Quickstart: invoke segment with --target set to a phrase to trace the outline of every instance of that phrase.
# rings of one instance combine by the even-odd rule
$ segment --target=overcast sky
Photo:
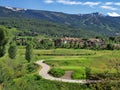
[[[0,5],[3,6],[17,7],[21,8],[32,9],[45,10],[54,11],[67,13],[74,14],[83,14],[88,13],[99,12],[106,15],[115,16],[120,16],[120,0],[0,0]]]

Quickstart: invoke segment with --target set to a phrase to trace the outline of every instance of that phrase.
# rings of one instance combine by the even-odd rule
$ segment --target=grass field
[[[88,67],[91,69],[91,73],[94,74],[102,73],[109,70],[112,73],[116,72],[115,71],[114,69],[110,69],[110,67],[107,67],[111,64],[110,61],[114,61],[119,60],[120,63],[120,50],[112,50],[114,51],[108,50],[101,50],[97,51],[95,50],[79,49],[52,49],[50,50],[34,50],[34,57],[32,62],[34,62],[38,60],[46,60],[45,62],[50,65],[51,65],[51,67],[64,69],[65,70],[71,70],[75,72],[73,73],[77,75],[77,76],[73,78],[76,79],[81,79],[81,77],[79,78],[75,78],[80,76],[84,74],[85,74],[85,68]],[[13,64],[15,65],[19,64],[23,64],[27,63],[27,62],[24,57],[25,52],[25,48],[23,47],[19,47],[18,52],[16,59],[15,59]],[[6,56],[5,58],[0,58],[3,60],[9,57]],[[7,62],[9,62],[9,59],[7,59]]]
[[[120,50],[101,50],[97,51],[95,50],[79,49],[53,49],[49,50],[34,50],[34,61],[43,59],[47,61],[45,62],[57,68],[62,68],[67,70],[68,69],[72,69],[72,70],[76,69],[80,69],[84,67],[91,67],[93,71],[97,71],[97,70],[101,72],[108,68],[107,66],[110,62],[110,60],[120,60]],[[23,62],[25,61],[24,56],[25,49],[23,48],[24,49],[19,49],[19,56],[18,54],[19,59],[21,58]]]
[[[23,88],[34,88],[30,90],[43,90],[46,88],[47,88],[46,90],[53,90],[54,87],[54,90],[80,90],[80,87],[81,88],[86,88],[81,90],[90,90],[92,89],[85,89],[89,87],[82,85],[81,86],[77,84],[61,83],[63,82],[55,83],[57,82],[42,79],[38,80],[39,79],[35,77],[34,74],[37,74],[38,76],[38,67],[34,66],[33,65],[34,62],[39,60],[43,60],[50,65],[52,66],[50,67],[59,68],[65,70],[71,70],[74,72],[72,76],[73,79],[85,79],[85,75],[83,78],[83,74],[85,73],[85,67],[90,67],[92,71],[90,71],[94,74],[103,72],[109,69],[108,65],[111,59],[113,61],[118,60],[119,60],[120,63],[120,51],[118,50],[111,51],[109,50],[103,50],[99,51],[82,49],[60,49],[42,50],[34,50],[33,60],[29,64],[25,59],[25,47],[18,47],[17,55],[16,59],[10,60],[7,54],[4,57],[0,58],[0,64],[5,67],[2,68],[12,73],[9,75],[14,77],[13,81],[9,82],[5,82],[5,86],[2,88],[6,88],[3,90],[21,90],[22,87]],[[28,66],[32,67],[33,71],[31,72],[27,69],[27,65]],[[7,76],[9,74],[6,72],[3,74]],[[115,70],[111,69],[110,70],[111,72],[115,72]],[[61,89],[60,89],[61,87],[65,87]],[[20,87],[18,86],[23,85]],[[22,90],[26,90],[24,89],[23,89]],[[13,68],[14,66],[14,70]],[[24,85],[23,83],[24,81]],[[0,88],[1,90],[1,86]],[[31,68],[30,69],[31,71]],[[8,89],[9,88],[11,89]]]
[[[26,67],[29,63],[25,60],[25,48],[24,47],[19,47],[17,52],[17,57],[15,59],[12,60],[8,57],[8,54],[5,55],[4,57],[0,58],[0,65],[5,66],[2,68],[5,69],[5,70],[3,74],[4,74],[4,76],[7,76],[8,75],[8,70],[11,73],[10,76],[13,76],[14,78],[11,80],[3,82],[4,84],[3,90],[79,90],[79,89],[84,90],[90,87],[87,87],[86,85],[82,85],[83,84],[63,83],[63,82],[49,81],[49,80],[45,80],[38,77],[39,75],[38,75],[38,70],[36,70],[36,69],[38,69],[38,67],[36,67],[35,72],[31,72],[29,73],[28,70],[26,70]],[[35,61],[37,61],[37,60],[41,60],[41,59],[45,58],[46,56],[43,56],[42,53],[44,54],[42,51],[45,51],[47,53],[47,51],[52,51],[52,50],[34,50],[34,57],[31,63],[30,63],[30,65],[33,64]],[[34,76],[34,75],[38,75],[38,76]],[[0,90],[1,90],[1,86],[0,86]],[[49,58],[49,57],[46,57]],[[48,60],[48,59],[45,59]],[[14,67],[14,70],[13,67]],[[1,77],[0,78],[1,79]],[[54,57],[54,56],[53,56]],[[7,70],[7,71],[6,70]],[[74,85],[74,86],[73,85]],[[89,90],[89,89],[88,90]]]
[[[2,85],[0,85],[0,90],[2,90]]]
[[[34,53],[37,57],[37,59],[43,59],[47,61],[45,62],[55,68],[60,68],[66,70],[70,70],[74,71],[75,75],[76,74],[78,75],[73,79],[81,79],[81,77],[79,78],[76,77],[83,75],[85,72],[85,67],[90,67],[91,71],[92,74],[96,74],[103,73],[106,71],[109,71],[111,73],[117,72],[115,70],[111,68],[111,70],[109,66],[112,66],[109,64],[113,64],[109,62],[113,61],[113,62],[117,60],[120,62],[120,50],[112,50],[114,51],[108,50],[103,50],[97,51],[93,50],[77,49],[53,49],[51,50],[35,50]]]
[[[97,51],[93,50],[79,49],[52,49],[50,50],[34,50],[34,58],[35,62],[37,60],[42,60],[40,59],[46,60],[46,63],[50,64],[50,65],[55,67],[57,68],[61,68],[67,70],[82,70],[85,68],[83,67],[88,67],[92,68],[92,72],[94,73],[98,72],[102,72],[108,69],[108,66],[111,60],[120,60],[120,50],[101,50]],[[24,56],[24,49],[19,49],[19,52],[24,58],[23,54]]]

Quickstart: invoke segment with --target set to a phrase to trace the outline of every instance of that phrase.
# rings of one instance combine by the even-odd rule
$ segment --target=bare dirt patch
[[[72,79],[71,76],[73,72],[74,71],[66,71],[64,75],[60,78],[65,79],[71,80]]]

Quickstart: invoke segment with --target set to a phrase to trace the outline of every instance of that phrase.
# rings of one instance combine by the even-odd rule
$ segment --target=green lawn
[[[91,69],[91,73],[94,74],[102,73],[108,70],[111,72],[109,73],[114,73],[115,71],[115,70],[107,66],[111,66],[109,65],[113,63],[110,63],[110,61],[114,61],[119,60],[120,63],[120,50],[112,50],[114,51],[108,50],[103,50],[97,51],[93,50],[77,49],[53,49],[51,50],[36,50],[34,51],[36,55],[37,57],[38,55],[38,59],[42,59],[47,61],[45,62],[55,68],[61,68],[65,70],[71,70],[75,72],[79,72],[80,75],[84,73],[85,73],[85,72],[84,68],[86,67],[90,67]],[[45,56],[44,54],[50,54],[50,57],[49,55]],[[52,57],[51,55],[52,53]],[[54,55],[55,53],[55,57]]]
[[[67,70],[71,69],[69,70],[80,69],[82,67],[88,67],[92,68],[92,71],[95,72],[95,71],[102,72],[107,69],[108,69],[108,67],[110,60],[120,60],[120,50],[112,50],[114,51],[108,50],[101,50],[97,51],[93,50],[79,49],[52,49],[50,50],[34,50],[34,58],[35,62],[37,60],[46,60],[46,63],[50,64],[50,65],[58,68],[62,68]],[[19,52],[20,58],[25,58],[24,57],[24,55],[23,57],[25,50],[26,49],[19,49]],[[49,55],[46,55],[47,54]],[[22,59],[23,60],[25,59]]]

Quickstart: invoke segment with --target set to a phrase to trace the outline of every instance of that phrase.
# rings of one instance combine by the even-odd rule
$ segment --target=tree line
[[[6,48],[8,43],[10,44],[8,50],[8,52],[9,58],[14,59],[16,57],[17,53],[17,47],[15,42],[14,41],[10,41],[10,36],[9,38],[10,33],[8,29],[4,27],[1,26],[0,29],[0,57],[3,57],[4,56],[6,52]],[[30,62],[31,59],[32,61],[32,51],[33,45],[29,42],[28,44],[27,42],[26,49],[25,57],[28,62]]]
[[[89,38],[88,39],[84,39],[83,37],[83,41],[85,41],[81,43],[79,42],[72,42],[72,43],[68,41],[69,42],[64,43],[66,42],[57,41],[57,39],[48,38],[42,39],[38,37],[24,37],[26,38],[22,37],[18,37],[14,38],[14,40],[18,46],[26,46],[27,44],[27,42],[32,41],[33,47],[33,48],[38,49],[51,49],[60,48],[64,48],[71,49],[69,48],[76,49],[85,49],[100,50],[111,50],[118,49],[116,50],[120,49],[120,37],[111,37],[103,39],[104,38],[98,38],[103,41],[101,42],[92,42],[92,44],[88,42]],[[98,39],[96,38],[98,37],[94,38],[94,39]]]

